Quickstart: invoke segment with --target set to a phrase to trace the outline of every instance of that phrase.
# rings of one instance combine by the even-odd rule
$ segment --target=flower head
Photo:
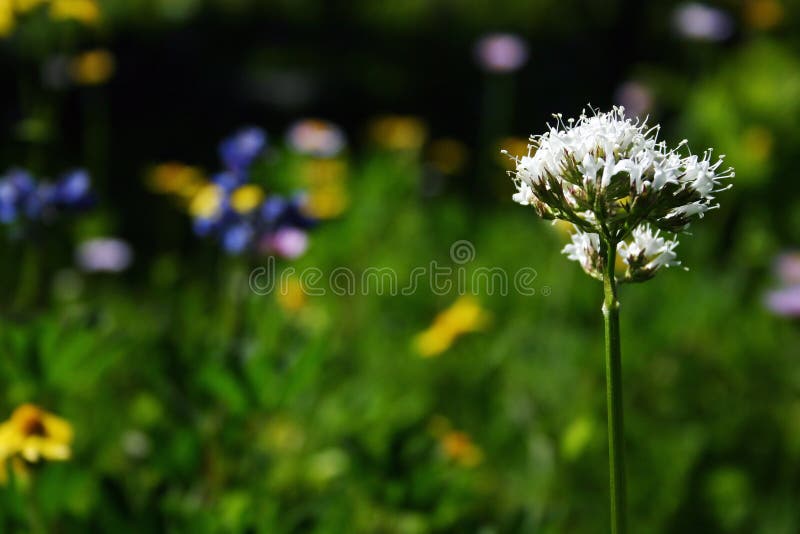
[[[14,411],[9,420],[0,425],[0,462],[17,454],[29,462],[35,462],[40,459],[53,460],[67,460],[71,454],[70,446],[73,436],[72,426],[65,420],[49,413],[32,404],[23,404]]]
[[[627,266],[627,272],[624,279],[628,281],[643,281],[652,277],[660,268],[680,265],[680,261],[676,260],[677,255],[674,251],[678,244],[678,240],[670,240],[660,236],[660,230],[653,232],[649,225],[643,224],[633,230],[631,240],[620,242],[617,250],[619,255]]]
[[[576,120],[563,121],[561,115],[556,115],[557,123],[544,134],[531,137],[527,155],[513,158],[517,166],[512,174],[517,190],[512,199],[523,205],[532,205],[539,215],[546,219],[559,219],[572,223],[578,231],[564,251],[570,258],[579,261],[586,271],[602,278],[602,261],[597,266],[592,253],[601,254],[601,244],[623,245],[620,252],[626,254],[629,261],[631,281],[649,278],[659,267],[675,264],[674,249],[678,242],[661,237],[659,231],[674,233],[684,231],[690,223],[718,206],[714,201],[716,193],[725,189],[720,182],[735,175],[732,169],[720,169],[724,156],[714,159],[710,148],[700,156],[690,153],[682,154],[687,141],[682,142],[674,149],[668,149],[664,141],[658,141],[659,126],[650,127],[644,122],[626,118],[622,107],[616,107],[607,113],[583,114]],[[630,237],[634,241],[624,244]]]

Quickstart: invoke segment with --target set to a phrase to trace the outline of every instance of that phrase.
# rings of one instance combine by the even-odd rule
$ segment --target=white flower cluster
[[[677,240],[670,240],[661,236],[659,230],[653,231],[648,224],[643,224],[633,230],[630,240],[618,242],[617,247],[617,254],[625,268],[625,273],[617,273],[622,281],[637,282],[649,279],[661,268],[681,265],[674,250],[679,244]],[[604,265],[600,250],[600,235],[595,233],[577,231],[571,235],[571,242],[562,249],[562,253],[566,254],[568,259],[578,262],[586,273],[598,279],[602,279]],[[618,265],[617,270],[621,270]]]
[[[712,160],[712,149],[706,151],[701,155],[681,154],[687,142],[683,141],[674,149],[668,149],[664,141],[658,141],[659,126],[649,127],[645,123],[625,118],[623,107],[616,107],[607,113],[582,114],[577,120],[564,120],[556,114],[557,123],[544,134],[531,137],[527,155],[515,159],[517,168],[512,174],[517,190],[512,199],[523,205],[532,205],[543,218],[565,220],[573,224],[578,232],[564,250],[570,258],[579,261],[586,271],[602,279],[602,269],[596,269],[601,242],[616,246],[630,268],[626,278],[634,281],[648,278],[661,267],[675,264],[675,241],[660,237],[660,230],[675,233],[685,230],[689,223],[719,205],[713,203],[715,193],[727,188],[720,181],[735,176],[732,169],[720,170],[724,156]]]

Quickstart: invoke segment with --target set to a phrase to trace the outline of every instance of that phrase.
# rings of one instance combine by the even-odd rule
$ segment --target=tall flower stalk
[[[545,134],[531,136],[527,155],[515,157],[516,169],[511,174],[517,190],[512,199],[520,204],[531,205],[543,219],[568,221],[574,226],[571,242],[562,249],[569,259],[577,261],[586,273],[603,282],[604,296],[602,311],[604,315],[610,479],[610,509],[612,534],[627,533],[620,331],[618,286],[623,283],[647,281],[663,268],[680,265],[675,252],[678,242],[674,235],[687,231],[689,224],[719,206],[714,201],[716,193],[730,187],[720,182],[734,176],[733,169],[720,170],[724,156],[714,158],[710,148],[700,156],[690,153],[686,139],[670,150],[658,137],[660,127],[625,118],[623,107],[616,107],[606,113],[594,111],[565,121],[559,113]]]

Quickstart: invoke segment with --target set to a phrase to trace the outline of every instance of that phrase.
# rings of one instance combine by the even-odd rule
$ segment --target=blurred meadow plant
[[[47,240],[57,223],[71,215],[83,213],[95,204],[95,196],[89,175],[84,169],[77,169],[65,173],[56,181],[37,180],[28,171],[20,169],[12,169],[0,178],[0,221],[11,244],[21,249],[22,263],[16,288],[15,305],[19,308],[24,308],[36,301],[41,290],[43,254]]]
[[[714,202],[716,193],[729,188],[720,182],[735,176],[732,168],[721,169],[724,155],[714,159],[710,148],[700,156],[690,153],[680,154],[687,142],[683,141],[674,149],[668,149],[665,142],[658,140],[659,126],[649,127],[645,122],[624,117],[624,107],[617,107],[605,114],[594,110],[588,116],[584,110],[578,119],[563,120],[560,114],[544,134],[531,136],[527,155],[513,157],[517,168],[511,173],[517,190],[512,199],[521,205],[530,206],[544,219],[565,221],[575,227],[571,242],[562,249],[569,259],[578,262],[586,273],[602,282],[605,296],[602,308],[605,322],[607,399],[612,533],[627,533],[624,445],[618,284],[647,281],[664,268],[680,265],[675,250],[679,242],[670,236],[687,230],[690,224],[719,206]],[[617,257],[622,259],[627,268],[618,276]]]
[[[308,241],[306,232],[318,222],[306,210],[307,196],[300,192],[287,197],[277,193],[268,193],[258,184],[251,182],[251,168],[267,147],[266,133],[258,128],[247,128],[222,141],[218,149],[224,169],[206,180],[198,170],[178,164],[167,164],[156,167],[151,173],[149,183],[158,192],[172,194],[185,201],[185,206],[191,217],[195,234],[201,237],[211,237],[218,241],[225,252],[232,255],[248,253],[257,256],[272,254],[287,258],[296,258],[305,252]]]

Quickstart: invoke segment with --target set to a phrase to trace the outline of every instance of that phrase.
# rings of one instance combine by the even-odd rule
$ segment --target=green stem
[[[620,335],[619,320],[619,305],[617,285],[615,277],[616,251],[616,243],[612,242],[607,245],[604,257],[606,263],[603,283],[605,297],[602,308],[605,326],[606,376],[608,424],[610,483],[611,528],[612,534],[623,534],[627,533],[626,516],[626,502],[623,421]]]

